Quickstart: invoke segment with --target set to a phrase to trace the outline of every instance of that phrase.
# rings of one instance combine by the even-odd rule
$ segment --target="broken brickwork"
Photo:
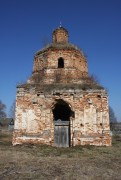
[[[31,77],[26,84],[19,85],[17,88],[16,103],[16,115],[14,132],[13,139],[13,144],[31,143],[46,144],[54,146],[63,147],[73,146],[80,145],[92,145],[103,146],[101,145],[110,146],[111,144],[110,129],[109,125],[108,96],[106,90],[92,79],[88,75],[88,69],[87,62],[86,58],[83,53],[79,48],[68,42],[68,32],[64,27],[59,27],[53,32],[52,37],[52,43],[48,45],[44,48],[39,51],[35,54],[34,61],[33,72]]]

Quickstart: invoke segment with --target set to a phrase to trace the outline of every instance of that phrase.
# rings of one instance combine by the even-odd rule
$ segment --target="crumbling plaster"
[[[57,99],[62,99],[68,103],[74,113],[74,117],[70,117],[71,140],[71,145],[75,146],[76,145],[83,145],[87,144],[91,141],[91,145],[111,145],[111,140],[109,132],[110,128],[109,126],[108,107],[107,95],[105,90],[85,91],[81,91],[77,93],[73,90],[66,91],[59,94],[55,91],[48,94],[43,93],[39,94],[33,91],[32,93],[28,92],[28,93],[24,91],[24,97],[22,94],[22,88],[18,89],[18,93],[16,113],[16,117],[17,121],[15,123],[15,135],[19,130],[20,137],[16,138],[16,134],[14,138],[13,144],[27,142],[33,142],[37,141],[37,143],[43,143],[51,145],[54,145],[54,120],[52,110],[55,104]]]
[[[92,145],[103,146],[101,145],[110,146],[111,144],[110,127],[109,123],[108,100],[108,95],[105,89],[88,77],[88,67],[86,58],[81,50],[72,44],[68,43],[68,32],[63,28],[59,26],[53,33],[52,43],[37,52],[34,57],[33,73],[29,80],[24,84],[17,86],[16,103],[16,111],[15,124],[13,136],[13,145],[25,143],[35,143],[52,145],[52,146],[56,145],[55,140],[55,125],[58,121],[55,122],[53,111],[55,107],[58,100],[62,100],[66,103],[73,113],[70,115],[68,125],[69,123],[69,136],[67,137],[69,140],[69,146],[84,145]],[[64,68],[58,68],[58,58],[62,58],[64,62]]]

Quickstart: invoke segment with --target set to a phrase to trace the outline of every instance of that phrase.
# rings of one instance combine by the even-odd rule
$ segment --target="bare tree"
[[[110,123],[116,123],[117,121],[117,119],[115,115],[114,111],[110,105],[109,108],[109,115]]]
[[[44,47],[45,46],[46,46],[50,44],[50,41],[48,37],[46,35],[45,38],[44,36],[42,42]]]
[[[91,75],[89,75],[88,79],[90,83],[100,84],[99,78],[95,75],[93,74]]]
[[[14,100],[10,108],[9,116],[14,119],[15,117],[15,112],[16,104],[15,100]]]
[[[0,118],[5,118],[6,116],[6,111],[5,113],[6,105],[3,103],[2,103],[1,99],[0,101]]]

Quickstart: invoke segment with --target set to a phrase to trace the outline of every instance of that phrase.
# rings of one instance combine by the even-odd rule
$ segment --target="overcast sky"
[[[0,0],[0,100],[7,105],[7,112],[9,112],[10,107],[15,99],[16,93],[16,86],[18,83],[25,82],[31,74],[33,66],[33,61],[35,52],[42,48],[45,41],[51,42],[52,31],[59,26],[61,20],[63,28],[64,26],[69,31],[69,41],[80,47],[87,56],[89,74],[93,74],[97,76],[101,84],[108,89],[109,97],[109,105],[113,108],[117,117],[121,122],[121,0],[50,0]]]

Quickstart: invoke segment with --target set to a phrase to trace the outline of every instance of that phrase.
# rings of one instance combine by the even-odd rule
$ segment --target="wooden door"
[[[69,121],[55,121],[54,125],[55,123],[54,132],[54,145],[58,147],[69,147],[69,136],[70,138],[69,131]]]

